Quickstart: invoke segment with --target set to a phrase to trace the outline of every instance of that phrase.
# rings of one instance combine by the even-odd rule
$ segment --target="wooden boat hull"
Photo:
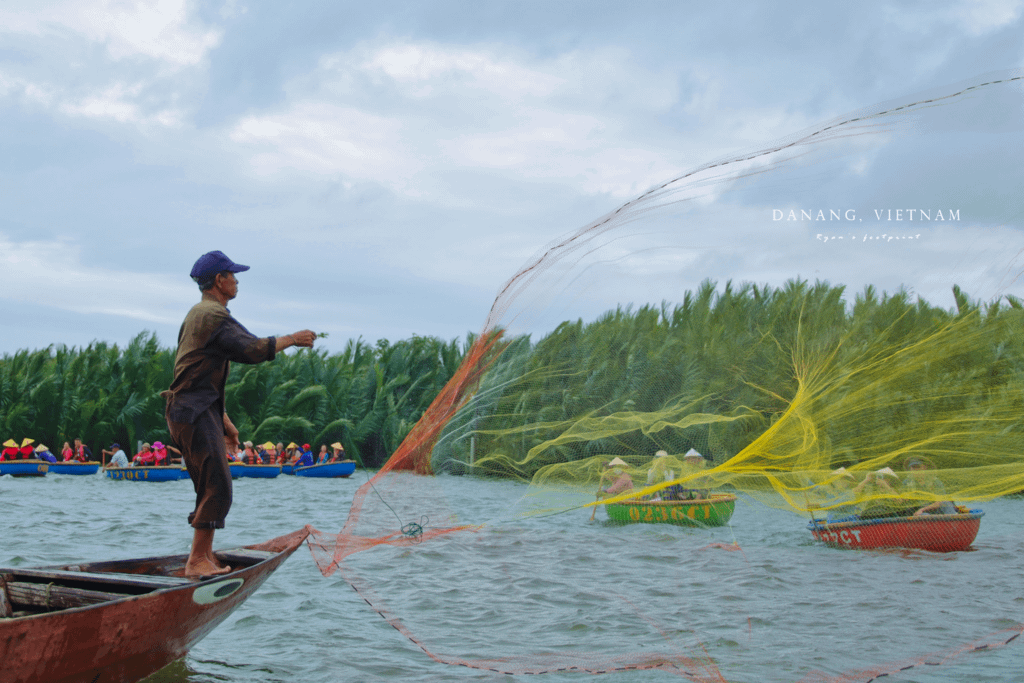
[[[812,521],[807,525],[813,537],[831,547],[866,549],[905,548],[924,550],[934,552],[950,552],[967,550],[977,536],[983,511],[973,510],[967,513],[948,515],[926,515],[903,517],[868,519],[852,518],[831,523],[824,521]]]
[[[40,460],[18,460],[14,461],[6,461],[0,462],[0,476],[9,474],[14,477],[45,476],[49,468],[49,464]]]
[[[150,467],[105,468],[106,477],[115,480],[156,482],[171,481],[189,478],[187,470],[179,466],[154,466]]]
[[[281,474],[282,468],[280,465],[248,465],[241,463],[231,463],[230,468],[232,478],[274,478]]]
[[[297,476],[307,477],[330,478],[347,478],[353,474],[356,466],[354,461],[342,461],[295,468],[293,473]]]
[[[5,683],[134,683],[178,659],[252,594],[301,544],[308,534],[308,528],[258,545],[216,553],[219,558],[240,568],[226,575],[198,582],[180,578],[186,555],[35,569],[0,569],[0,580],[6,596],[25,596],[26,587],[57,601],[64,595],[104,594],[102,589],[143,592],[85,606],[0,619],[0,659]],[[135,587],[117,584],[135,580],[141,584]]]
[[[99,471],[101,464],[98,462],[60,462],[58,463],[53,463],[49,465],[49,473],[54,474],[83,475],[91,475],[95,474]]]
[[[709,498],[683,501],[657,501],[647,500],[625,501],[605,506],[610,520],[619,523],[663,523],[695,527],[714,527],[727,525],[735,509],[736,496],[729,494],[711,494]]]

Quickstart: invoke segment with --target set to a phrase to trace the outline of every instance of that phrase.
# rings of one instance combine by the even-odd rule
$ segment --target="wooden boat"
[[[105,468],[106,477],[111,479],[120,480],[157,482],[170,481],[189,478],[188,471],[179,465],[171,466],[151,466],[120,468]]]
[[[94,461],[81,462],[73,461],[53,463],[49,464],[49,473],[54,474],[85,475],[90,475],[95,474],[100,470],[101,463]]]
[[[182,577],[186,555],[34,568],[0,568],[0,660],[5,683],[130,683],[138,681],[182,656],[254,592],[305,540],[308,528],[256,545],[216,552],[217,558],[235,568],[231,573],[199,581]]]
[[[45,476],[47,474],[50,464],[44,461],[35,459],[23,460],[4,461],[0,462],[0,476],[9,474],[14,477]]]
[[[354,461],[350,460],[345,460],[315,465],[295,468],[293,473],[297,476],[309,477],[332,478],[347,478],[353,474],[356,466]]]
[[[248,465],[243,463],[235,462],[230,464],[230,469],[232,478],[248,477],[251,478],[274,478],[281,474],[282,469],[282,465]]]
[[[698,527],[713,527],[727,525],[735,509],[736,496],[731,494],[711,494],[708,498],[676,501],[628,500],[605,505],[610,521],[621,523],[662,523]]]
[[[834,521],[814,520],[807,525],[813,537],[831,547],[867,549],[900,548],[918,549],[934,552],[949,552],[967,550],[976,537],[984,511],[971,510],[965,513],[944,515],[926,514],[917,516],[862,519],[854,516]]]

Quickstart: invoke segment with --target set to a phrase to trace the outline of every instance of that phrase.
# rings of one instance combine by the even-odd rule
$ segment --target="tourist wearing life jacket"
[[[294,467],[303,467],[312,466],[314,463],[314,458],[309,444],[303,444],[302,451],[294,463]]]
[[[261,450],[259,454],[263,463],[272,465],[277,463],[278,451],[274,444],[274,443],[268,441],[260,446]]]
[[[61,455],[63,462],[67,462],[73,460],[74,452],[69,442],[64,442],[63,446],[61,450]]]
[[[49,451],[48,447],[43,444],[39,444],[35,449],[34,456],[37,459],[50,463],[57,463],[57,458]]]
[[[21,460],[35,459],[35,452],[34,439],[24,438],[19,449],[19,456]]]
[[[0,461],[8,461],[17,459],[19,455],[19,450],[18,443],[11,439],[9,439],[3,443],[4,448],[0,452]]]
[[[331,448],[333,449],[333,453],[329,461],[330,462],[338,462],[346,459],[346,455],[343,447],[340,442],[335,442],[331,444]]]
[[[156,457],[149,443],[144,443],[141,451],[134,456],[132,460],[132,466],[153,466],[155,463]]]
[[[80,437],[74,440],[74,454],[73,459],[78,462],[86,462],[91,461],[93,456],[89,447],[83,444]]]
[[[244,449],[242,457],[242,462],[247,465],[261,465],[262,461],[258,453],[254,449],[252,441],[244,441]]]
[[[167,448],[159,441],[155,441],[152,445],[152,451],[154,455],[154,466],[165,466],[169,464]]]

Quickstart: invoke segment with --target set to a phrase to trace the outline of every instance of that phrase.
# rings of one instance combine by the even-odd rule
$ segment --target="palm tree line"
[[[976,317],[971,345],[927,364],[927,381],[950,386],[944,406],[886,399],[879,418],[897,424],[928,417],[923,413],[960,408],[983,395],[1020,396],[1024,346],[1017,336],[1024,310],[1017,298],[982,306],[954,287],[957,309],[944,310],[901,291],[880,295],[870,286],[848,303],[843,286],[794,280],[780,287],[704,283],[677,303],[615,308],[592,322],[567,321],[535,342],[527,337],[513,339],[483,377],[473,397],[449,423],[433,452],[434,471],[464,472],[486,457],[524,478],[550,462],[568,462],[599,454],[682,453],[692,446],[719,462],[740,451],[780,418],[798,387],[801,363],[810,358],[830,358],[839,368],[880,348],[899,349],[960,318]],[[245,440],[323,443],[341,441],[350,457],[370,468],[385,463],[456,370],[475,337],[462,341],[416,336],[399,342],[350,340],[339,354],[307,349],[256,366],[233,364],[226,389],[226,408]],[[161,347],[154,333],[142,332],[123,349],[98,341],[80,349],[57,346],[0,357],[0,434],[17,439],[28,435],[55,448],[78,436],[95,448],[116,441],[133,448],[137,441],[169,440],[160,394],[171,382],[175,349]],[[620,414],[707,414],[735,418],[719,424],[657,431],[625,430],[546,448],[540,458],[527,457],[582,420]]]
[[[957,421],[959,434],[945,437],[944,445],[959,453],[979,451],[978,444],[990,443],[992,455],[1024,452],[1024,341],[1019,333],[1024,316],[1021,302],[1012,296],[983,306],[954,286],[955,309],[936,307],[903,291],[881,295],[870,285],[848,302],[842,286],[794,280],[779,288],[749,284],[720,288],[708,280],[677,304],[613,309],[592,322],[567,321],[533,345],[516,339],[481,386],[473,401],[453,420],[434,453],[434,471],[475,472],[530,479],[545,466],[607,456],[650,456],[658,450],[681,454],[694,447],[718,464],[735,456],[783,416],[797,392],[817,373],[828,372],[827,393],[811,411],[822,418],[817,428],[826,467],[851,466],[891,450],[903,439],[923,439]],[[1006,450],[1011,441],[1022,448]]]
[[[369,467],[376,467],[387,459],[461,362],[464,349],[458,341],[416,336],[393,344],[383,338],[373,346],[360,339],[348,341],[342,353],[329,354],[322,350],[302,350],[293,354],[281,354],[274,362],[257,365],[232,364],[226,388],[226,409],[244,440],[321,443],[342,442],[348,456]],[[27,435],[58,450],[63,442],[80,437],[96,451],[117,442],[132,450],[138,441],[170,441],[164,415],[164,400],[160,395],[172,382],[175,349],[160,346],[155,333],[142,331],[124,348],[98,341],[83,348],[54,346],[39,350],[23,350],[0,357],[0,433],[19,440]]]

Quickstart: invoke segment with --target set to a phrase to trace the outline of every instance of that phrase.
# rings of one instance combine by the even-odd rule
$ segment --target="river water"
[[[607,682],[679,680],[777,681],[820,680],[868,681],[874,674],[910,666],[887,681],[1008,681],[1021,679],[1022,637],[1004,646],[953,655],[969,644],[1006,642],[1024,622],[1024,536],[1020,522],[1024,500],[1006,499],[986,503],[980,532],[971,552],[946,554],[846,551],[817,546],[800,517],[740,499],[730,527],[702,531],[661,525],[609,526],[602,510],[591,523],[589,508],[551,516],[521,518],[509,513],[527,488],[514,483],[447,477],[439,484],[462,519],[492,522],[475,531],[449,535],[409,547],[383,547],[350,556],[346,564],[373,592],[359,594],[338,574],[325,579],[302,548],[251,597],[185,658],[146,680],[160,683],[394,681],[511,681],[513,676],[435,661],[418,644],[447,661],[501,660],[497,668],[531,669],[607,662],[606,656],[632,661],[665,657],[684,663],[677,670],[619,671],[600,677]],[[49,475],[38,479],[0,478],[0,505],[6,520],[0,544],[0,566],[32,565],[187,553],[191,533],[184,520],[195,499],[189,481],[157,483],[111,481],[100,476]],[[218,548],[255,543],[311,524],[324,532],[342,528],[355,490],[369,475],[359,472],[349,480],[320,480],[281,476],[273,480],[238,479],[227,528],[216,533]],[[363,597],[400,618],[411,639],[383,620]],[[553,682],[593,680],[587,673],[555,672],[538,677]]]

